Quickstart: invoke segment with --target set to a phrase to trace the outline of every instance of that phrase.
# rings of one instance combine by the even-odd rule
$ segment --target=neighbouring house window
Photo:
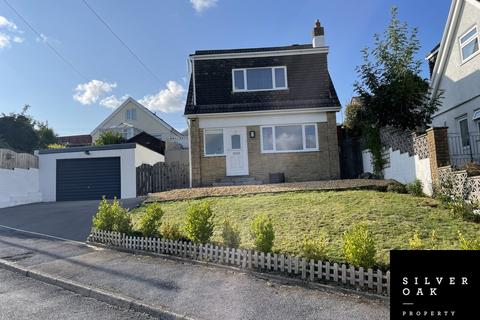
[[[468,122],[467,118],[465,118],[458,121],[459,125],[461,138],[462,146],[465,147],[469,146],[470,144],[470,139],[469,135]]]
[[[126,112],[126,120],[136,120],[136,109],[127,109]]]
[[[460,44],[462,58],[462,62],[463,62],[469,59],[479,52],[479,39],[478,30],[476,26],[474,26],[474,27],[468,30],[465,34],[461,36],[459,40]]]
[[[233,77],[232,75],[233,83],[233,91],[251,91],[274,90],[287,89],[287,72],[285,66],[278,67],[251,68],[241,69],[232,69]]]
[[[480,132],[480,110],[475,110],[477,111],[474,111],[473,119],[472,120],[476,122],[478,131],[479,134]]]
[[[122,137],[123,135],[124,139],[128,139],[127,140],[133,137],[134,135],[134,129],[132,128],[125,128],[123,129],[122,130]]]
[[[205,142],[205,155],[224,155],[224,147],[223,130],[221,129],[205,129],[205,136],[204,134]]]
[[[263,126],[261,129],[261,146],[262,152],[268,153],[269,152],[289,152],[310,151],[314,151],[318,150],[318,145],[317,128],[316,124],[302,124],[298,125],[289,125],[267,126]]]

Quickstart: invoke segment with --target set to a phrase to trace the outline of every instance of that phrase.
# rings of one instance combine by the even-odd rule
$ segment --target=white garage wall
[[[28,169],[22,169],[16,168],[14,169],[0,169],[0,208],[36,202],[40,202],[42,198],[39,187],[39,170],[34,168]]]
[[[42,195],[42,200],[46,202],[51,201],[56,201],[56,160],[61,159],[82,159],[106,157],[120,157],[121,177],[121,198],[132,198],[136,197],[136,183],[135,148],[130,148],[128,149],[100,150],[97,151],[93,150],[88,152],[91,154],[86,154],[84,151],[74,152],[39,154],[39,182]]]
[[[393,151],[390,147],[389,151],[390,163],[390,167],[384,169],[384,179],[393,179],[405,184],[413,182],[418,179],[422,182],[423,188],[423,192],[428,195],[432,195],[432,182],[429,158],[419,159],[419,155],[410,156],[407,152],[401,154],[399,150]],[[373,172],[372,158],[371,154],[368,150],[364,150],[362,153],[364,172]]]

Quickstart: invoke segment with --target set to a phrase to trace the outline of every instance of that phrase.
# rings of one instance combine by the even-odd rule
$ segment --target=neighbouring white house
[[[98,139],[101,133],[107,131],[115,131],[121,133],[127,140],[142,132],[145,132],[167,143],[177,143],[186,148],[188,145],[188,136],[179,132],[158,116],[133,98],[129,97],[118,107],[102,122],[91,132],[93,142]]]
[[[443,35],[440,44],[431,51],[427,58],[430,64],[432,92],[434,96],[439,92],[443,92],[442,105],[433,117],[432,127],[448,127],[449,141],[449,148],[455,161],[465,162],[480,160],[480,0],[453,0],[450,9]]]

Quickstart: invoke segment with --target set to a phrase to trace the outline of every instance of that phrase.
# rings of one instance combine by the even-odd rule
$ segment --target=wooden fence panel
[[[21,168],[23,169],[38,168],[38,157],[34,155],[26,153],[18,153],[14,151],[7,149],[0,148],[0,168],[7,169]]]
[[[176,162],[170,163],[159,162],[154,165],[143,164],[136,168],[137,196],[146,195],[149,193],[159,192],[172,189],[185,188],[189,187],[189,170],[188,165]]]

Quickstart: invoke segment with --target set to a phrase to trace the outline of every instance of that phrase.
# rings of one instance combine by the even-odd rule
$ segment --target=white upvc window
[[[125,119],[128,120],[136,120],[136,109],[127,109],[125,112]]]
[[[224,146],[223,129],[204,129],[204,156],[221,156],[225,155],[224,150]]]
[[[234,92],[256,91],[279,90],[283,90],[288,88],[287,77],[287,70],[286,66],[277,66],[275,67],[247,68],[237,69],[232,69],[232,87]]]
[[[317,124],[313,123],[314,124],[300,124],[268,126],[261,126],[260,130],[261,148],[262,153],[300,152],[319,151],[318,142]]]
[[[473,26],[459,38],[460,50],[461,51],[462,63],[468,61],[480,52],[479,47],[479,34],[477,26]]]

